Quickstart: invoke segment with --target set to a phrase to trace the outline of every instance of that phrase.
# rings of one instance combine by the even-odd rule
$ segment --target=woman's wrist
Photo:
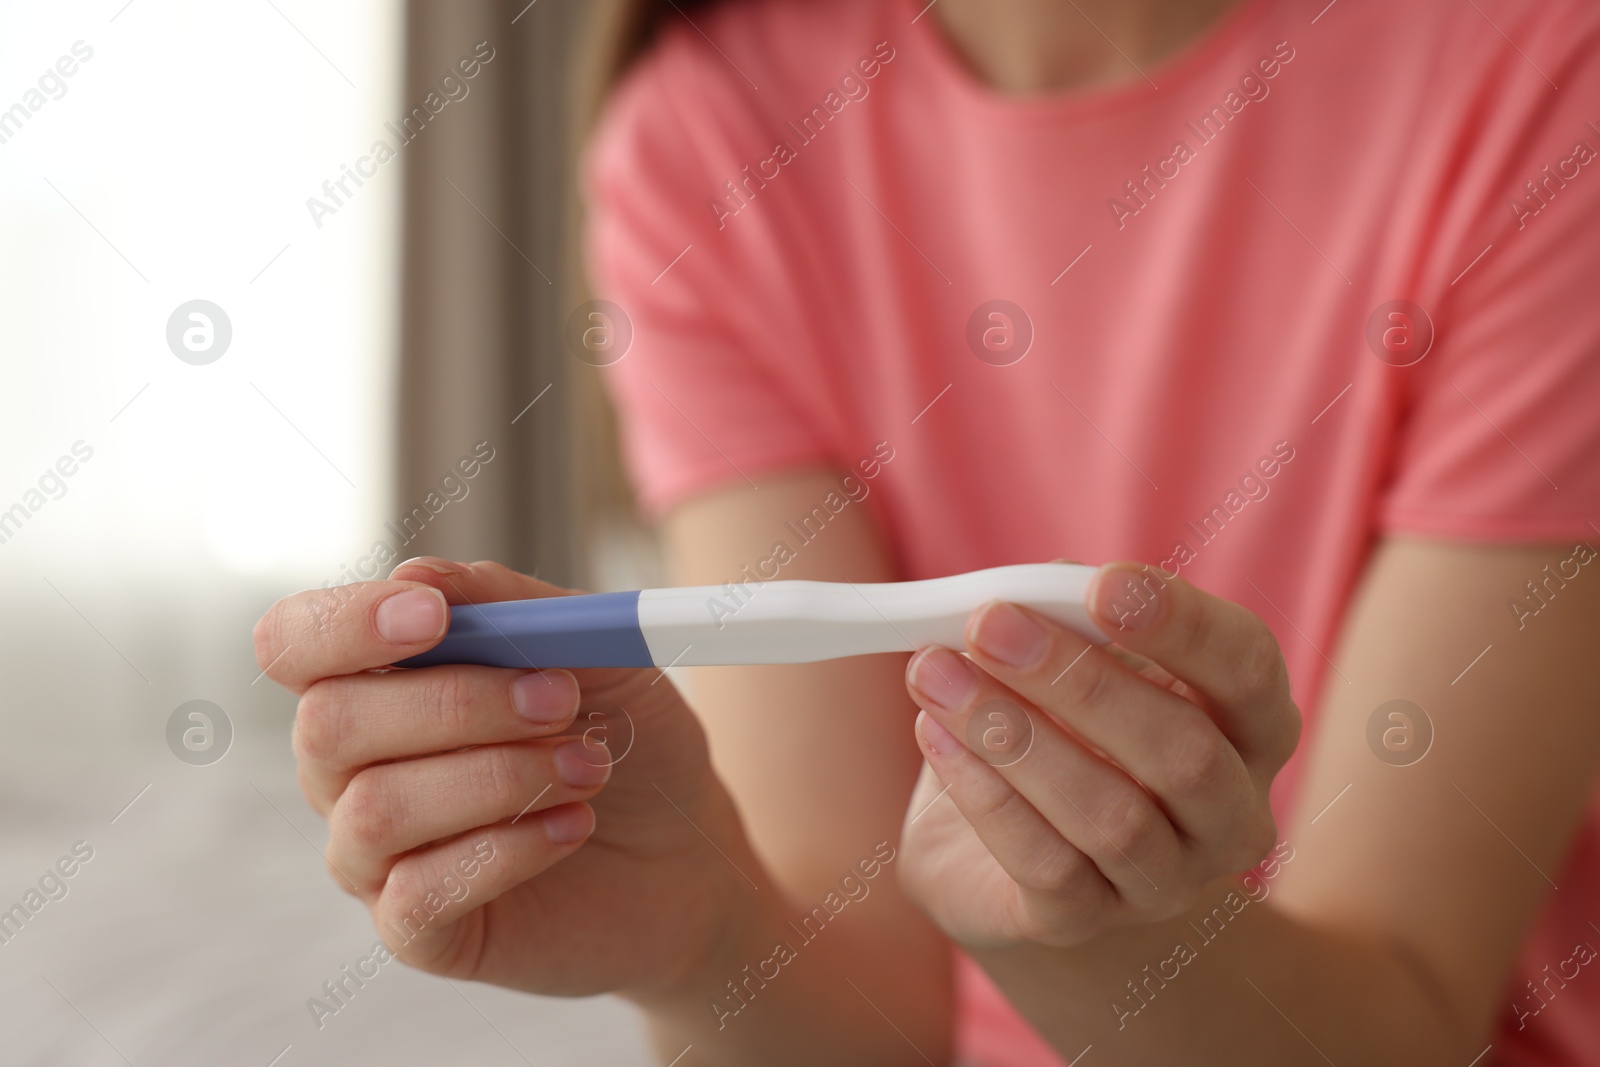
[[[651,1016],[664,1022],[689,1016],[714,1021],[707,1006],[728,996],[728,985],[743,977],[745,966],[765,954],[756,947],[771,939],[771,931],[781,924],[769,915],[765,902],[756,898],[771,893],[759,893],[735,874],[738,883],[711,908],[718,920],[708,926],[709,935],[698,957],[684,961],[684,966],[665,980],[645,988],[623,991],[622,995]]]
[[[716,853],[703,857],[704,880],[696,896],[700,902],[698,922],[694,916],[662,915],[663,923],[695,922],[704,933],[691,953],[646,985],[618,991],[620,995],[651,1015],[675,1015],[690,1006],[704,1014],[707,1003],[726,993],[726,984],[739,976],[753,946],[770,939],[770,931],[782,923],[775,916],[776,884],[752,848],[731,799],[718,784],[719,796],[714,818],[698,820],[707,830]]]

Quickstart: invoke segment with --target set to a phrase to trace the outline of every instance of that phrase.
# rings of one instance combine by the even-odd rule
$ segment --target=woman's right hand
[[[471,666],[375,671],[435,645],[447,626],[445,605],[564,595],[567,591],[492,563],[461,564],[423,557],[400,565],[388,580],[299,593],[276,602],[255,628],[256,655],[268,675],[300,697],[293,735],[302,790],[331,828],[326,858],[336,880],[365,903],[385,944],[403,962],[429,972],[547,994],[578,995],[607,991],[663,996],[710,964],[719,938],[752,902],[756,868],[730,797],[711,770],[702,728],[671,682],[655,669],[521,670]]]

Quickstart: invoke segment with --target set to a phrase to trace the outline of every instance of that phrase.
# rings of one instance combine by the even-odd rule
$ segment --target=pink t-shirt
[[[1059,557],[1159,562],[1260,614],[1279,636],[1300,706],[1311,720],[1337,628],[1375,538],[1390,530],[1471,541],[1600,541],[1600,319],[1600,9],[1579,0],[1305,0],[1245,0],[1184,53],[1113,87],[1022,100],[994,94],[966,72],[919,0],[744,0],[679,20],[616,93],[588,161],[591,263],[600,293],[628,316],[632,347],[603,372],[619,406],[631,470],[643,505],[654,514],[698,493],[824,462],[852,476],[827,509],[867,508],[906,580]],[[1600,1064],[1600,978],[1584,973],[1543,1007],[1522,982],[1600,938],[1587,922],[1600,890],[1600,820],[1591,814],[1527,945],[1494,1047],[1501,1064]],[[988,1067],[1028,1067],[1059,1062],[974,967],[961,968],[961,1054]],[[1274,793],[1281,819],[1296,805],[1302,748]],[[801,515],[789,517],[788,548],[809,536]],[[780,552],[756,565],[782,576]]]

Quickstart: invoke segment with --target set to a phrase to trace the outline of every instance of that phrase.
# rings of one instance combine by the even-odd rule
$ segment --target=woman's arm
[[[1096,1064],[1223,1063],[1448,1065],[1462,1067],[1483,1051],[1504,1004],[1511,967],[1537,907],[1554,889],[1571,836],[1589,799],[1600,750],[1600,576],[1583,567],[1521,628],[1509,605],[1571,548],[1474,548],[1395,539],[1376,550],[1331,658],[1320,725],[1304,739],[1310,761],[1296,820],[1282,834],[1293,859],[1275,866],[1269,894],[1225,923],[1205,919],[1239,882],[1214,882],[1179,919],[1113,931],[1072,949],[1025,947],[977,953],[1003,989],[1069,1060],[1092,1042]],[[1368,747],[1369,720],[1379,706],[1398,698],[1424,708],[1435,730],[1430,751],[1412,766],[1392,766]],[[1593,931],[1573,929],[1575,943]]]
[[[689,699],[708,731],[715,768],[736,799],[751,840],[775,883],[752,891],[755,916],[731,932],[720,967],[670,1001],[647,1004],[659,1049],[669,1061],[692,1042],[694,1062],[702,1064],[943,1064],[948,1060],[951,1024],[949,942],[903,897],[894,860],[882,863],[885,848],[898,851],[900,830],[921,760],[912,740],[911,724],[916,711],[903,686],[905,655],[886,655],[793,666],[698,668],[690,680]],[[774,543],[784,541],[794,553],[777,578],[872,582],[895,579],[864,503],[852,502],[828,521],[821,534],[803,545],[783,523],[809,515],[840,482],[833,472],[812,470],[708,495],[677,508],[664,525],[665,549],[676,584],[745,583],[727,602],[762,595],[740,572],[771,574]],[[793,959],[777,963],[774,951],[780,942],[793,949]],[[802,921],[820,907],[829,921]]]

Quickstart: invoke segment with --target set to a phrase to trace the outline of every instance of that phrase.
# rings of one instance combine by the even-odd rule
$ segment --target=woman
[[[301,698],[295,736],[307,796],[330,820],[329,861],[402,959],[425,970],[543,993],[621,992],[646,1011],[663,1061],[703,1064],[1599,1064],[1600,831],[1590,788],[1600,754],[1600,580],[1588,573],[1600,516],[1597,177],[1600,15],[1577,0],[1303,4],[1277,0],[736,0],[624,12],[626,74],[610,97],[588,158],[591,266],[599,292],[632,324],[632,349],[602,372],[616,399],[635,483],[682,583],[895,580],[1062,557],[1104,561],[1091,606],[1119,647],[1104,651],[1019,608],[991,603],[969,623],[970,658],[941,649],[793,667],[701,669],[689,706],[652,672],[446,668],[367,674],[436,641],[449,604],[560,593],[496,565],[413,560],[319,629],[306,597],[288,597],[257,628],[260,661]]]

